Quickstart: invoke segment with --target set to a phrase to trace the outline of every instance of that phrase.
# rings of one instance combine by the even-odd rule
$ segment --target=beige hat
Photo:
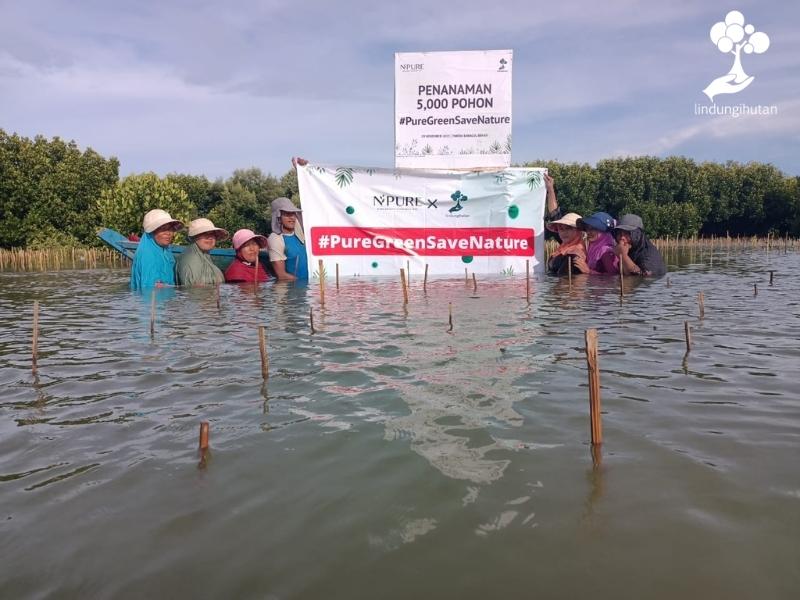
[[[553,232],[557,231],[556,230],[553,225],[565,225],[576,228],[577,226],[577,221],[582,218],[579,214],[575,213],[568,213],[560,219],[551,222],[546,225],[546,227],[549,231]]]
[[[212,221],[206,218],[198,218],[190,222],[188,230],[188,234],[189,238],[193,238],[203,233],[214,232],[218,241],[228,238],[228,234],[227,230],[221,228],[215,227]]]
[[[183,229],[184,225],[181,221],[172,218],[169,213],[161,209],[153,209],[146,213],[143,220],[143,228],[146,233],[151,233],[163,226],[171,223],[175,225],[174,229],[177,230]]]

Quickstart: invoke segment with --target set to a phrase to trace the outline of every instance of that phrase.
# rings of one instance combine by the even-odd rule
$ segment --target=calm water
[[[669,281],[630,282],[622,304],[613,279],[536,280],[527,306],[523,276],[479,282],[477,293],[461,279],[432,281],[423,296],[420,268],[412,265],[410,306],[404,311],[398,282],[355,279],[328,285],[326,307],[320,311],[317,287],[264,286],[256,297],[250,287],[223,286],[219,312],[212,290],[161,291],[155,341],[149,338],[150,299],[129,293],[125,269],[0,275],[0,598],[568,598],[796,598],[800,589],[800,294],[798,254],[754,251],[726,254],[671,256]],[[589,451],[588,392],[582,333],[589,326],[599,330],[604,437],[602,464],[595,468]],[[29,372],[32,300],[42,301],[39,378]],[[257,324],[267,325],[271,378],[262,387],[257,334]],[[197,430],[202,420],[210,421],[212,453],[204,468],[198,467]],[[692,321],[694,347],[685,358],[683,320]],[[308,306],[314,306],[317,334],[309,334]],[[697,295],[705,293],[705,318],[698,319]],[[453,302],[454,332],[447,333],[448,302]],[[777,269],[773,287],[764,269]]]

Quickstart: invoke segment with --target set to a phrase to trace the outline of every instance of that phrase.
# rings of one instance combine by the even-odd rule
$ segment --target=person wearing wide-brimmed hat
[[[557,235],[560,241],[560,245],[550,256],[547,263],[548,274],[565,275],[569,273],[569,265],[572,264],[572,274],[586,274],[591,272],[586,260],[586,250],[583,240],[583,232],[577,228],[577,223],[581,216],[576,213],[568,213],[562,216],[555,193],[554,180],[548,173],[544,175],[547,192],[546,200],[548,213],[545,227]]]
[[[213,262],[209,254],[210,250],[214,248],[217,242],[225,239],[229,236],[227,231],[214,225],[212,221],[206,218],[199,218],[190,222],[188,230],[188,236],[191,243],[177,259],[176,270],[178,284],[186,286],[196,286],[215,285],[224,281],[223,273]]]
[[[302,211],[293,205],[289,198],[279,197],[272,202],[272,232],[268,237],[269,255],[278,280],[285,280],[308,279],[308,264],[302,220]]]
[[[175,285],[175,260],[169,247],[175,237],[175,232],[183,228],[183,223],[171,217],[168,212],[160,209],[154,209],[145,214],[143,221],[143,233],[136,251],[131,269],[130,286],[134,290]]]
[[[614,237],[617,242],[614,251],[619,258],[622,265],[623,272],[627,275],[660,276],[666,274],[666,266],[660,252],[649,240],[644,232],[644,225],[640,216],[633,214],[622,215],[613,230]]]
[[[586,233],[586,241],[587,263],[593,273],[616,274],[619,268],[619,260],[614,251],[615,241],[611,231],[616,222],[607,212],[597,212],[587,217],[577,219],[577,227]]]
[[[257,259],[260,250],[267,248],[267,238],[248,229],[240,229],[235,232],[232,240],[236,255],[234,259],[225,271],[225,281],[230,283],[253,282],[267,282],[269,277],[266,271],[266,265]]]

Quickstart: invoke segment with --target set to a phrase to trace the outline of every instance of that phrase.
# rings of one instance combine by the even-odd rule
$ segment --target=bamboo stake
[[[667,276],[666,283],[666,287],[671,287],[670,280],[669,276],[668,278]]]
[[[425,266],[424,275],[423,286],[423,290],[426,294],[427,288],[427,284],[428,270],[429,266],[426,262]]]
[[[407,261],[406,270],[407,282],[410,286],[410,262],[408,259]]]
[[[465,284],[468,285],[469,281],[468,272],[467,267],[465,267]]]
[[[589,385],[590,415],[590,427],[591,441],[592,445],[598,445],[602,444],[602,431],[601,408],[599,369],[597,359],[597,329],[589,329],[585,331],[585,349],[587,362]]]
[[[199,450],[204,451],[209,448],[209,423],[205,421],[200,423],[199,444]]]
[[[526,300],[527,304],[530,304],[530,263],[529,259],[526,259]]]
[[[754,296],[757,296],[758,294],[758,290],[757,285],[755,282],[753,287],[754,291]]]
[[[216,285],[215,295],[216,297],[216,304],[218,311],[221,310],[220,286],[219,282]]]
[[[269,359],[267,351],[266,342],[265,327],[262,325],[258,327],[259,342],[259,346],[261,361],[262,378],[266,381],[269,377]]]
[[[319,276],[320,288],[320,303],[323,308],[325,304],[325,281],[323,260],[319,258],[318,263]]]
[[[155,335],[155,329],[156,307],[156,293],[154,289],[151,293],[151,305],[150,328],[150,335],[152,341]]]
[[[449,311],[449,327],[448,332],[452,332],[454,327],[453,323],[452,308],[452,302],[448,303]]]
[[[624,296],[624,273],[622,260],[620,257],[619,264],[619,294],[621,300]],[[669,285],[669,280],[668,283]]]
[[[311,306],[309,310],[310,314],[310,330],[311,334],[315,334],[316,332],[314,325],[313,309]]]
[[[406,274],[405,269],[401,268],[400,271],[400,276],[402,288],[403,297],[404,301],[403,300],[404,305],[408,305],[408,292],[406,278]]]
[[[473,292],[476,293],[477,293],[477,282],[475,273],[473,272],[472,276],[473,282]]]
[[[569,287],[571,290],[572,284],[572,255],[568,255],[568,279]]]
[[[685,330],[686,352],[688,353],[691,349],[691,330],[689,322],[685,320],[684,325]]]
[[[32,372],[35,376],[37,372],[38,366],[38,347],[39,325],[39,301],[35,299],[33,307],[33,317],[32,340]]]
[[[297,255],[295,261],[295,265],[293,274],[296,279],[298,277],[297,272],[298,274],[299,262],[299,255]]]
[[[704,293],[701,291],[698,296],[699,308],[699,314],[701,320],[704,316]]]
[[[773,284],[774,269],[769,271],[770,276],[769,281],[769,285],[772,286]]]
[[[335,266],[336,284],[336,288],[338,292],[339,289],[339,263],[336,263]]]
[[[260,252],[257,251],[255,260],[254,279],[253,283],[254,287],[254,292],[257,291],[259,280],[258,276],[258,272],[260,267]]]

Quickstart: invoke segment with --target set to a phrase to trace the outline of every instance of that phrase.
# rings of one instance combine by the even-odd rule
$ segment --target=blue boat
[[[132,261],[139,243],[138,241],[130,241],[123,235],[114,229],[103,228],[97,234],[99,238],[111,247],[127,258]],[[209,253],[213,261],[220,269],[224,271],[235,257],[235,251],[231,248],[214,248]],[[271,266],[268,254],[266,250],[261,250],[259,260],[269,268]],[[176,256],[185,251],[186,246],[171,245],[170,249]]]

